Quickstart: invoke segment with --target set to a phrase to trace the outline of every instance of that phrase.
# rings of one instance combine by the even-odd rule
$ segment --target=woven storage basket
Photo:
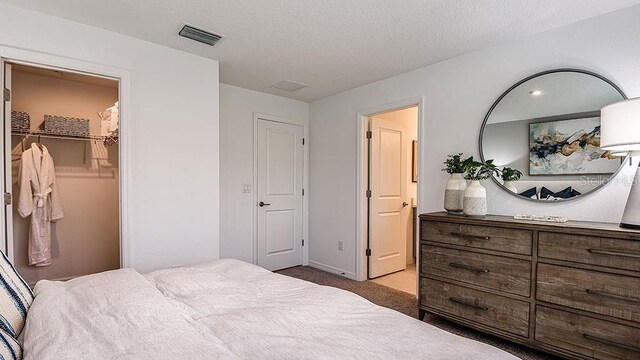
[[[85,137],[89,137],[89,120],[48,115],[45,115],[44,120],[44,132],[51,134],[70,136]]]
[[[11,130],[19,132],[30,132],[30,118],[29,113],[16,111],[11,111]]]

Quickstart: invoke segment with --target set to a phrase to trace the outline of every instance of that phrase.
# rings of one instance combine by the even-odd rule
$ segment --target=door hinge
[[[10,193],[5,193],[4,196],[4,204],[7,205],[7,206],[12,204],[12,194]]]
[[[7,88],[4,88],[3,95],[4,101],[10,101],[11,99],[11,90]]]
[[[366,196],[367,198],[371,198],[372,194],[371,190],[366,190]]]
[[[303,138],[302,141],[302,145],[305,145],[305,138]]]
[[[371,256],[371,249],[366,249],[366,256]]]
[[[303,187],[302,192],[302,196],[306,195],[305,194],[305,191]]]
[[[302,241],[302,246],[304,246],[305,242],[303,238]]]
[[[367,139],[371,139],[372,137],[372,130],[371,132],[370,130],[366,132],[366,137]]]

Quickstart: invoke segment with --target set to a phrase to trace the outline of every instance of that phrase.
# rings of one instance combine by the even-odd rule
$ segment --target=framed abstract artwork
[[[597,174],[611,174],[617,172],[621,162],[620,158],[611,156],[611,152],[600,150],[600,117],[589,117],[576,119],[555,121],[529,124],[529,175],[574,175]]]

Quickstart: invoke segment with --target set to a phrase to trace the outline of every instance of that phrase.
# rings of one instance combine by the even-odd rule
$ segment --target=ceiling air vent
[[[285,91],[292,92],[296,91],[308,86],[308,85],[288,80],[283,80],[279,82],[270,86],[272,88],[273,88]]]
[[[188,25],[184,25],[184,27],[180,30],[179,35],[208,45],[213,46],[222,40],[224,36],[216,34],[203,30]]]

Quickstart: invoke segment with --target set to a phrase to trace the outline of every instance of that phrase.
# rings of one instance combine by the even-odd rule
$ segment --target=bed
[[[378,306],[352,293],[273,273],[256,266],[239,261],[226,259],[191,267],[162,270],[143,275],[130,268],[86,276],[65,282],[39,281],[35,288],[35,298],[28,313],[23,335],[24,358],[29,360],[90,359],[402,359],[517,359],[512,355],[491,346],[454,335],[392,310]]]

